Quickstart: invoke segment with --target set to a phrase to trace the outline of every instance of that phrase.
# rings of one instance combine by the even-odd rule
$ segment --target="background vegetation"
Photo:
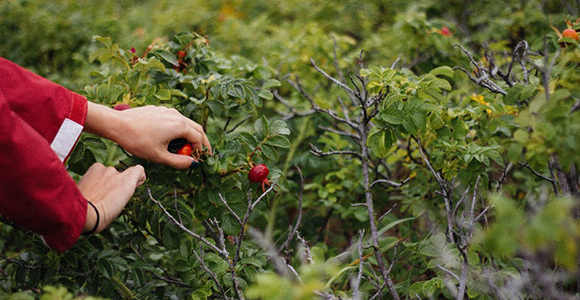
[[[0,299],[70,299],[86,295],[115,299],[569,299],[580,298],[578,192],[580,82],[578,41],[559,35],[565,28],[579,29],[580,3],[572,1],[353,1],[254,1],[232,0],[206,1],[36,1],[10,0],[0,2],[0,55],[103,104],[170,105],[205,126],[215,151],[198,169],[182,172],[138,160],[107,140],[84,135],[68,165],[72,176],[79,177],[95,160],[122,169],[137,162],[146,165],[148,180],[111,228],[99,235],[80,239],[76,246],[62,255],[48,250],[34,234],[0,223]],[[263,187],[248,182],[247,173],[258,162],[270,166],[270,184]]]

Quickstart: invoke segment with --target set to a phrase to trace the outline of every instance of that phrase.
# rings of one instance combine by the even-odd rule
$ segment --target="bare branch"
[[[391,69],[395,69],[396,65],[400,62],[402,56],[403,55],[399,54],[397,59],[392,63],[391,68]]]
[[[321,157],[335,155],[350,155],[362,159],[362,155],[354,151],[335,151],[323,152],[315,146],[312,144],[310,144],[311,149],[310,153],[311,153],[316,156]]]
[[[363,229],[359,231],[358,249],[359,259],[359,269],[358,274],[353,286],[353,300],[359,300],[362,298],[361,297],[359,289],[361,281],[362,281],[363,269],[364,260],[363,255],[362,242],[364,235],[364,229]]]
[[[227,129],[227,125],[225,126],[224,131],[224,132],[228,133],[228,134],[233,132],[234,131],[240,126],[244,123],[249,119],[252,118],[252,115],[249,115],[245,117],[239,122],[231,129],[229,130],[225,130]]]
[[[479,63],[475,61],[473,57],[463,46],[458,44],[454,44],[453,47],[459,47],[463,53],[469,58],[470,62],[474,65],[475,69],[475,74],[477,77],[472,76],[470,72],[469,72],[464,68],[457,66],[452,69],[458,69],[462,71],[467,75],[470,80],[479,85],[495,93],[499,93],[503,95],[508,94],[504,90],[495,83],[489,79],[488,71]]]
[[[302,206],[303,204],[303,200],[304,184],[305,184],[303,175],[301,170],[297,165],[296,168],[299,174],[300,180],[300,188],[298,196],[299,204],[299,213],[295,224],[291,229],[286,241],[279,247],[278,251],[280,252],[284,249],[287,248],[290,242],[293,238],[297,231],[299,226],[300,226],[303,212]]]
[[[159,201],[153,198],[150,187],[146,187],[150,200],[157,204],[161,208],[164,213],[169,219],[169,220],[177,226],[183,231],[205,244],[220,255],[225,256],[222,250],[208,240],[196,233],[192,231],[187,228],[181,223],[176,220],[165,208]],[[227,252],[225,255],[227,256]]]
[[[356,97],[357,95],[352,89],[339,81],[328,74],[317,66],[314,60],[311,57],[310,61],[316,70],[328,79],[343,89],[348,93],[351,95]]]
[[[503,184],[507,178],[507,176],[513,166],[513,163],[509,162],[511,163],[506,164],[500,178],[497,182],[498,182],[498,185],[495,191],[500,193],[501,196],[502,192],[502,188]]]
[[[221,193],[218,193],[218,195],[220,199],[224,205],[233,217],[237,220],[239,225],[241,226],[245,226],[244,225],[242,221],[238,215],[234,212],[228,204],[226,200]]]
[[[358,134],[334,129],[329,127],[321,126],[319,126],[319,128],[333,133],[350,137],[354,139],[360,139],[360,137]]]
[[[300,112],[295,109],[294,108],[291,104],[280,95],[279,95],[278,91],[274,90],[273,93],[274,97],[281,103],[290,110],[289,114],[282,113],[278,111],[278,113],[282,115],[284,120],[290,119],[297,116],[307,116],[316,113],[316,110],[312,109],[306,111]]]
[[[553,180],[550,178],[543,175],[536,171],[532,168],[531,167],[528,163],[525,163],[519,162],[519,165],[527,169],[531,172],[536,176],[551,183],[552,183]]]
[[[313,264],[314,262],[311,254],[310,249],[306,240],[303,237],[302,238],[298,232],[296,233],[297,239],[301,241],[304,247],[304,251],[305,257],[310,264]]]
[[[386,179],[379,179],[374,181],[370,186],[372,188],[375,184],[384,183],[385,183],[393,187],[400,187],[407,183],[410,179],[411,178],[406,178],[406,179],[399,183],[394,182]]]
[[[451,276],[459,282],[460,280],[459,276],[458,276],[450,270],[444,267],[439,264],[435,265],[441,270],[447,274]]]
[[[379,222],[385,217],[391,213],[393,209],[397,206],[396,202],[391,208],[377,219],[377,222]]]

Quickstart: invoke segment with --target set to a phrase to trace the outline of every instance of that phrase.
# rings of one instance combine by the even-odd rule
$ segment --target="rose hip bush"
[[[470,24],[431,20],[417,8],[406,11],[394,20],[398,29],[413,39],[395,45],[399,53],[388,55],[378,38],[364,41],[375,51],[348,50],[331,39],[291,68],[295,73],[285,74],[282,67],[256,63],[237,56],[226,56],[209,45],[208,37],[184,31],[165,41],[155,41],[148,47],[122,47],[105,37],[95,37],[89,59],[96,68],[84,93],[90,100],[114,107],[134,107],[152,104],[175,108],[204,127],[214,148],[211,155],[205,151],[192,152],[201,163],[183,172],[137,159],[112,143],[90,135],[83,136],[67,166],[77,177],[96,161],[122,169],[138,163],[144,165],[149,178],[111,228],[98,235],[80,239],[76,246],[62,255],[48,250],[37,237],[12,227],[2,226],[1,288],[25,298],[41,293],[53,300],[69,291],[114,299],[512,299],[569,299],[578,296],[580,225],[578,218],[578,167],[580,91],[578,87],[580,52],[575,38],[562,39],[547,26],[529,28],[549,35],[484,46],[461,40],[461,32]],[[302,44],[321,39],[310,30]],[[271,41],[265,39],[247,47],[258,47]],[[553,23],[561,30],[571,24]],[[516,13],[512,26],[521,20]],[[431,14],[440,7],[433,3]],[[378,61],[383,55],[393,60]],[[185,146],[176,142],[175,151]]]

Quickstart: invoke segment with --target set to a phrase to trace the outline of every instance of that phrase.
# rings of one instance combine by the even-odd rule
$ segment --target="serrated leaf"
[[[270,160],[276,161],[279,157],[278,153],[275,148],[269,145],[262,145],[261,148],[263,154]]]
[[[288,135],[291,133],[287,126],[286,122],[285,122],[281,120],[278,120],[274,121],[270,126],[270,134],[275,135]]]
[[[405,117],[403,113],[399,110],[395,108],[389,108],[385,110],[379,115],[380,119],[389,124],[396,125],[402,124],[405,120]]]
[[[265,116],[263,116],[257,120],[256,121],[254,125],[254,127],[258,135],[260,135],[263,137],[267,136],[269,132],[268,120],[267,119]]]
[[[291,145],[290,141],[285,137],[283,136],[277,135],[268,139],[266,143],[269,145],[280,148],[289,148]]]
[[[242,132],[238,134],[241,141],[247,144],[252,148],[256,147],[258,143],[258,142],[255,136],[247,132]]]

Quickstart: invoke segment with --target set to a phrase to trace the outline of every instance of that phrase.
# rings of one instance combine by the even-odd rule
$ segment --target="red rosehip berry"
[[[186,144],[177,151],[177,154],[189,156],[191,156],[193,151],[191,144]]]
[[[574,29],[568,28],[569,29],[565,29],[562,33],[562,37],[567,37],[573,39],[577,41],[579,40],[579,38],[578,34]]]
[[[250,182],[255,183],[260,183],[267,182],[267,177],[269,173],[269,171],[268,167],[264,164],[258,164],[252,168],[248,174],[248,178]]]

